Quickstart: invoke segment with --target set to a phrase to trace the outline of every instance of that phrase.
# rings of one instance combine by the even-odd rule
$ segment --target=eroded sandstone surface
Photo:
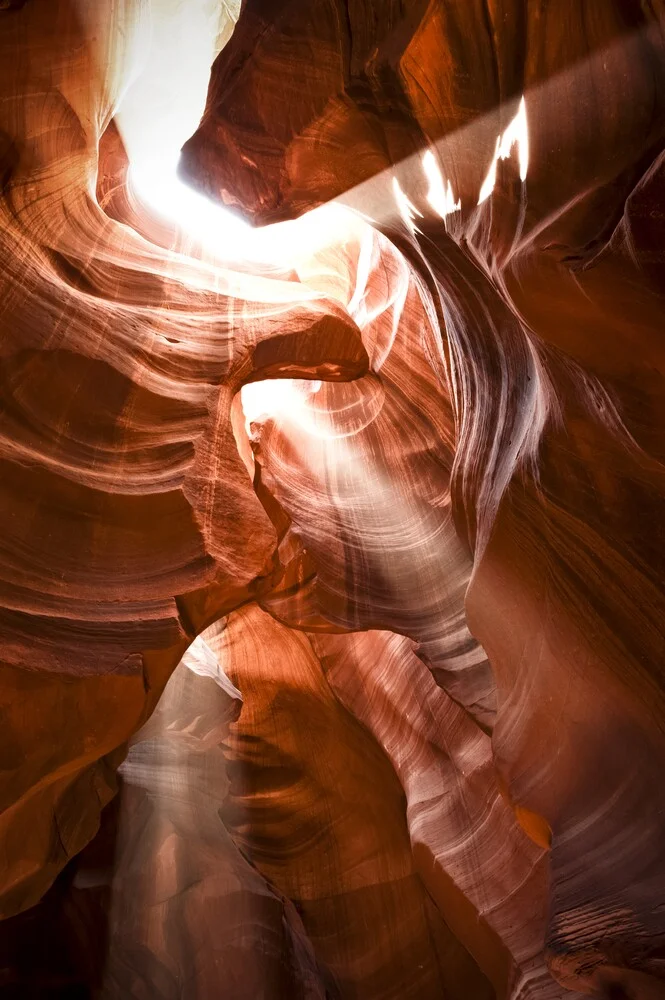
[[[0,4],[1,369],[0,728],[0,988],[9,995],[188,998],[560,998],[582,994],[647,999],[665,995],[665,761],[662,585],[665,7],[659,0],[540,3],[428,0],[246,0],[239,11],[201,0],[189,20],[177,2],[78,4],[71,0]],[[132,157],[154,127],[149,95],[168,85],[144,52],[162,52],[174,96],[189,76],[195,32],[218,39],[202,121],[184,145],[179,173],[208,196],[260,224],[275,223],[272,260],[216,255],[146,202],[132,186]],[[62,947],[37,945],[59,923]]]

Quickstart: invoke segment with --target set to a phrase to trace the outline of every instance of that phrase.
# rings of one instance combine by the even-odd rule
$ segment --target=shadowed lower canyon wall
[[[663,325],[665,290],[665,5],[659,0],[464,0],[244,0],[243,4],[176,0],[11,0],[0,10],[0,997],[189,1000],[554,1000],[583,995],[644,1000],[665,996],[665,691],[663,676]]]

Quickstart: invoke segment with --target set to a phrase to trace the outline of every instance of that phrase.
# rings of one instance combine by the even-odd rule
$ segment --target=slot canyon
[[[665,643],[664,639],[665,329],[665,0],[0,0],[0,1000],[532,1000],[665,998]]]

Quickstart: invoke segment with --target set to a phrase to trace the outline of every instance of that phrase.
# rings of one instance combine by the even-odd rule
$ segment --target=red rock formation
[[[111,809],[105,810],[99,835],[69,866],[39,905],[3,923],[0,937],[3,994],[14,985],[19,995],[50,996],[58,987],[67,998],[86,990],[106,999],[134,997],[174,998],[183,995],[204,998],[220,995],[241,1000],[249,996],[290,997],[314,1000],[327,996],[319,970],[293,905],[274,891],[240,853],[222,823],[218,809],[229,791],[222,744],[242,704],[239,693],[222,673],[211,651],[197,638],[172,675],[149,722],[132,738],[131,748],[120,769],[120,792]]]
[[[107,999],[145,996],[178,997],[184,984],[189,997],[207,998],[222,994],[230,1000],[244,1000],[247,996],[323,1000],[326,993],[295,907],[271,889],[241,854],[223,825],[219,813],[228,791],[222,744],[241,707],[240,695],[224,676],[209,649],[197,639],[172,676],[153,715],[135,738],[120,771],[124,782],[120,802],[120,822],[111,887],[111,909],[107,959],[100,996]]]
[[[113,897],[102,899],[111,941],[104,995],[207,996],[274,996],[555,998],[575,992],[649,999],[665,992],[662,621],[662,347],[663,6],[660,0],[541,4],[379,0],[245,1],[235,34],[214,64],[202,125],[185,146],[181,171],[204,191],[261,222],[283,220],[337,197],[370,218],[295,266],[222,268],[169,222],[151,215],[130,190],[121,131],[111,122],[133,69],[138,3],[91,10],[64,0],[0,9],[1,351],[0,500],[5,528],[0,557],[2,743],[0,911],[5,917],[36,903],[60,869],[93,837],[129,740],[155,708],[169,676],[191,639],[226,614],[205,636],[245,701],[228,739],[229,795],[219,748],[232,706],[213,681],[179,672],[127,757]],[[252,448],[243,427],[240,387],[278,376],[335,381],[242,391]],[[77,899],[57,885],[40,912],[51,914]],[[6,941],[31,924],[6,922]],[[179,795],[161,795],[177,777]]]
[[[470,629],[490,658],[497,708],[492,747],[498,775],[519,820],[539,843],[550,843],[551,903],[548,942],[552,971],[569,987],[609,989],[605,965],[662,974],[662,772],[662,548],[653,526],[662,518],[662,429],[659,333],[662,313],[662,242],[663,54],[661,5],[604,3],[501,10],[480,5],[424,4],[404,15],[397,4],[326,4],[324,17],[304,3],[285,4],[277,14],[258,2],[246,4],[238,30],[214,70],[202,127],[185,148],[184,171],[212,195],[240,202],[255,219],[281,218],[339,194],[371,215],[406,256],[443,337],[438,396],[452,405],[454,431],[450,491],[454,522],[474,561],[466,606]],[[349,617],[354,618],[353,592],[379,602],[385,587],[371,520],[358,514],[357,485],[330,484],[330,453],[320,479],[335,512],[322,528],[322,497],[311,503],[311,468],[267,430],[264,482],[280,496],[308,550],[319,614],[326,615],[327,581],[336,568],[323,553],[323,533],[337,517],[341,565],[352,570]],[[407,531],[404,548],[417,566],[433,514],[423,511],[420,534]],[[393,571],[401,614],[412,597],[410,569]],[[410,338],[416,322],[413,310],[401,317]],[[360,623],[394,628],[389,616]],[[379,468],[391,453],[384,430]],[[273,82],[264,100],[258,80]],[[390,200],[392,173],[399,218]],[[455,694],[444,671],[439,683]],[[358,446],[361,471],[368,455]]]
[[[246,704],[230,741],[231,798],[222,812],[237,841],[266,877],[296,904],[317,955],[344,997],[484,997],[493,995],[490,985],[452,934],[422,884],[412,858],[400,782],[378,744],[333,695],[308,637],[281,626],[254,606],[232,615],[222,634],[208,638],[223,667],[243,689]]]
[[[78,21],[76,5],[38,1],[4,15],[0,37],[0,128],[6,150],[2,204],[2,462],[0,502],[4,524],[1,585],[3,731],[0,835],[3,851],[1,912],[6,915],[37,901],[60,867],[94,835],[100,810],[113,792],[113,771],[123,756],[118,750],[151,710],[167,678],[194,634],[220,614],[256,593],[273,572],[274,530],[255,494],[233,441],[231,401],[242,383],[269,374],[348,376],[364,371],[364,353],[351,320],[335,305],[294,284],[236,274],[167,251],[105,215],[94,198],[98,144],[117,101],[123,72],[122,19],[93,41]],[[131,27],[132,5],[127,5],[125,26]]]

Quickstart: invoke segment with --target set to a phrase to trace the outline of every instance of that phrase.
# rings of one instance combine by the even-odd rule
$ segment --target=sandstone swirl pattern
[[[298,269],[222,267],[132,199],[121,133],[113,121],[131,71],[140,4],[128,1],[84,24],[74,3],[37,0],[0,12],[0,138],[2,234],[0,489],[4,530],[0,547],[2,915],[35,905],[60,870],[90,841],[122,775],[115,870],[107,876],[108,964],[98,984],[102,996],[276,996],[386,998],[558,998],[578,993],[648,999],[665,993],[665,770],[662,561],[665,67],[662,0],[538,3],[246,0],[234,33],[214,64],[202,124],[183,149],[182,173],[206,193],[264,223],[289,219],[336,197],[366,217],[348,225],[347,237],[298,260]],[[90,911],[97,897],[78,877],[62,905]],[[280,377],[298,380],[273,392],[255,382]]]

